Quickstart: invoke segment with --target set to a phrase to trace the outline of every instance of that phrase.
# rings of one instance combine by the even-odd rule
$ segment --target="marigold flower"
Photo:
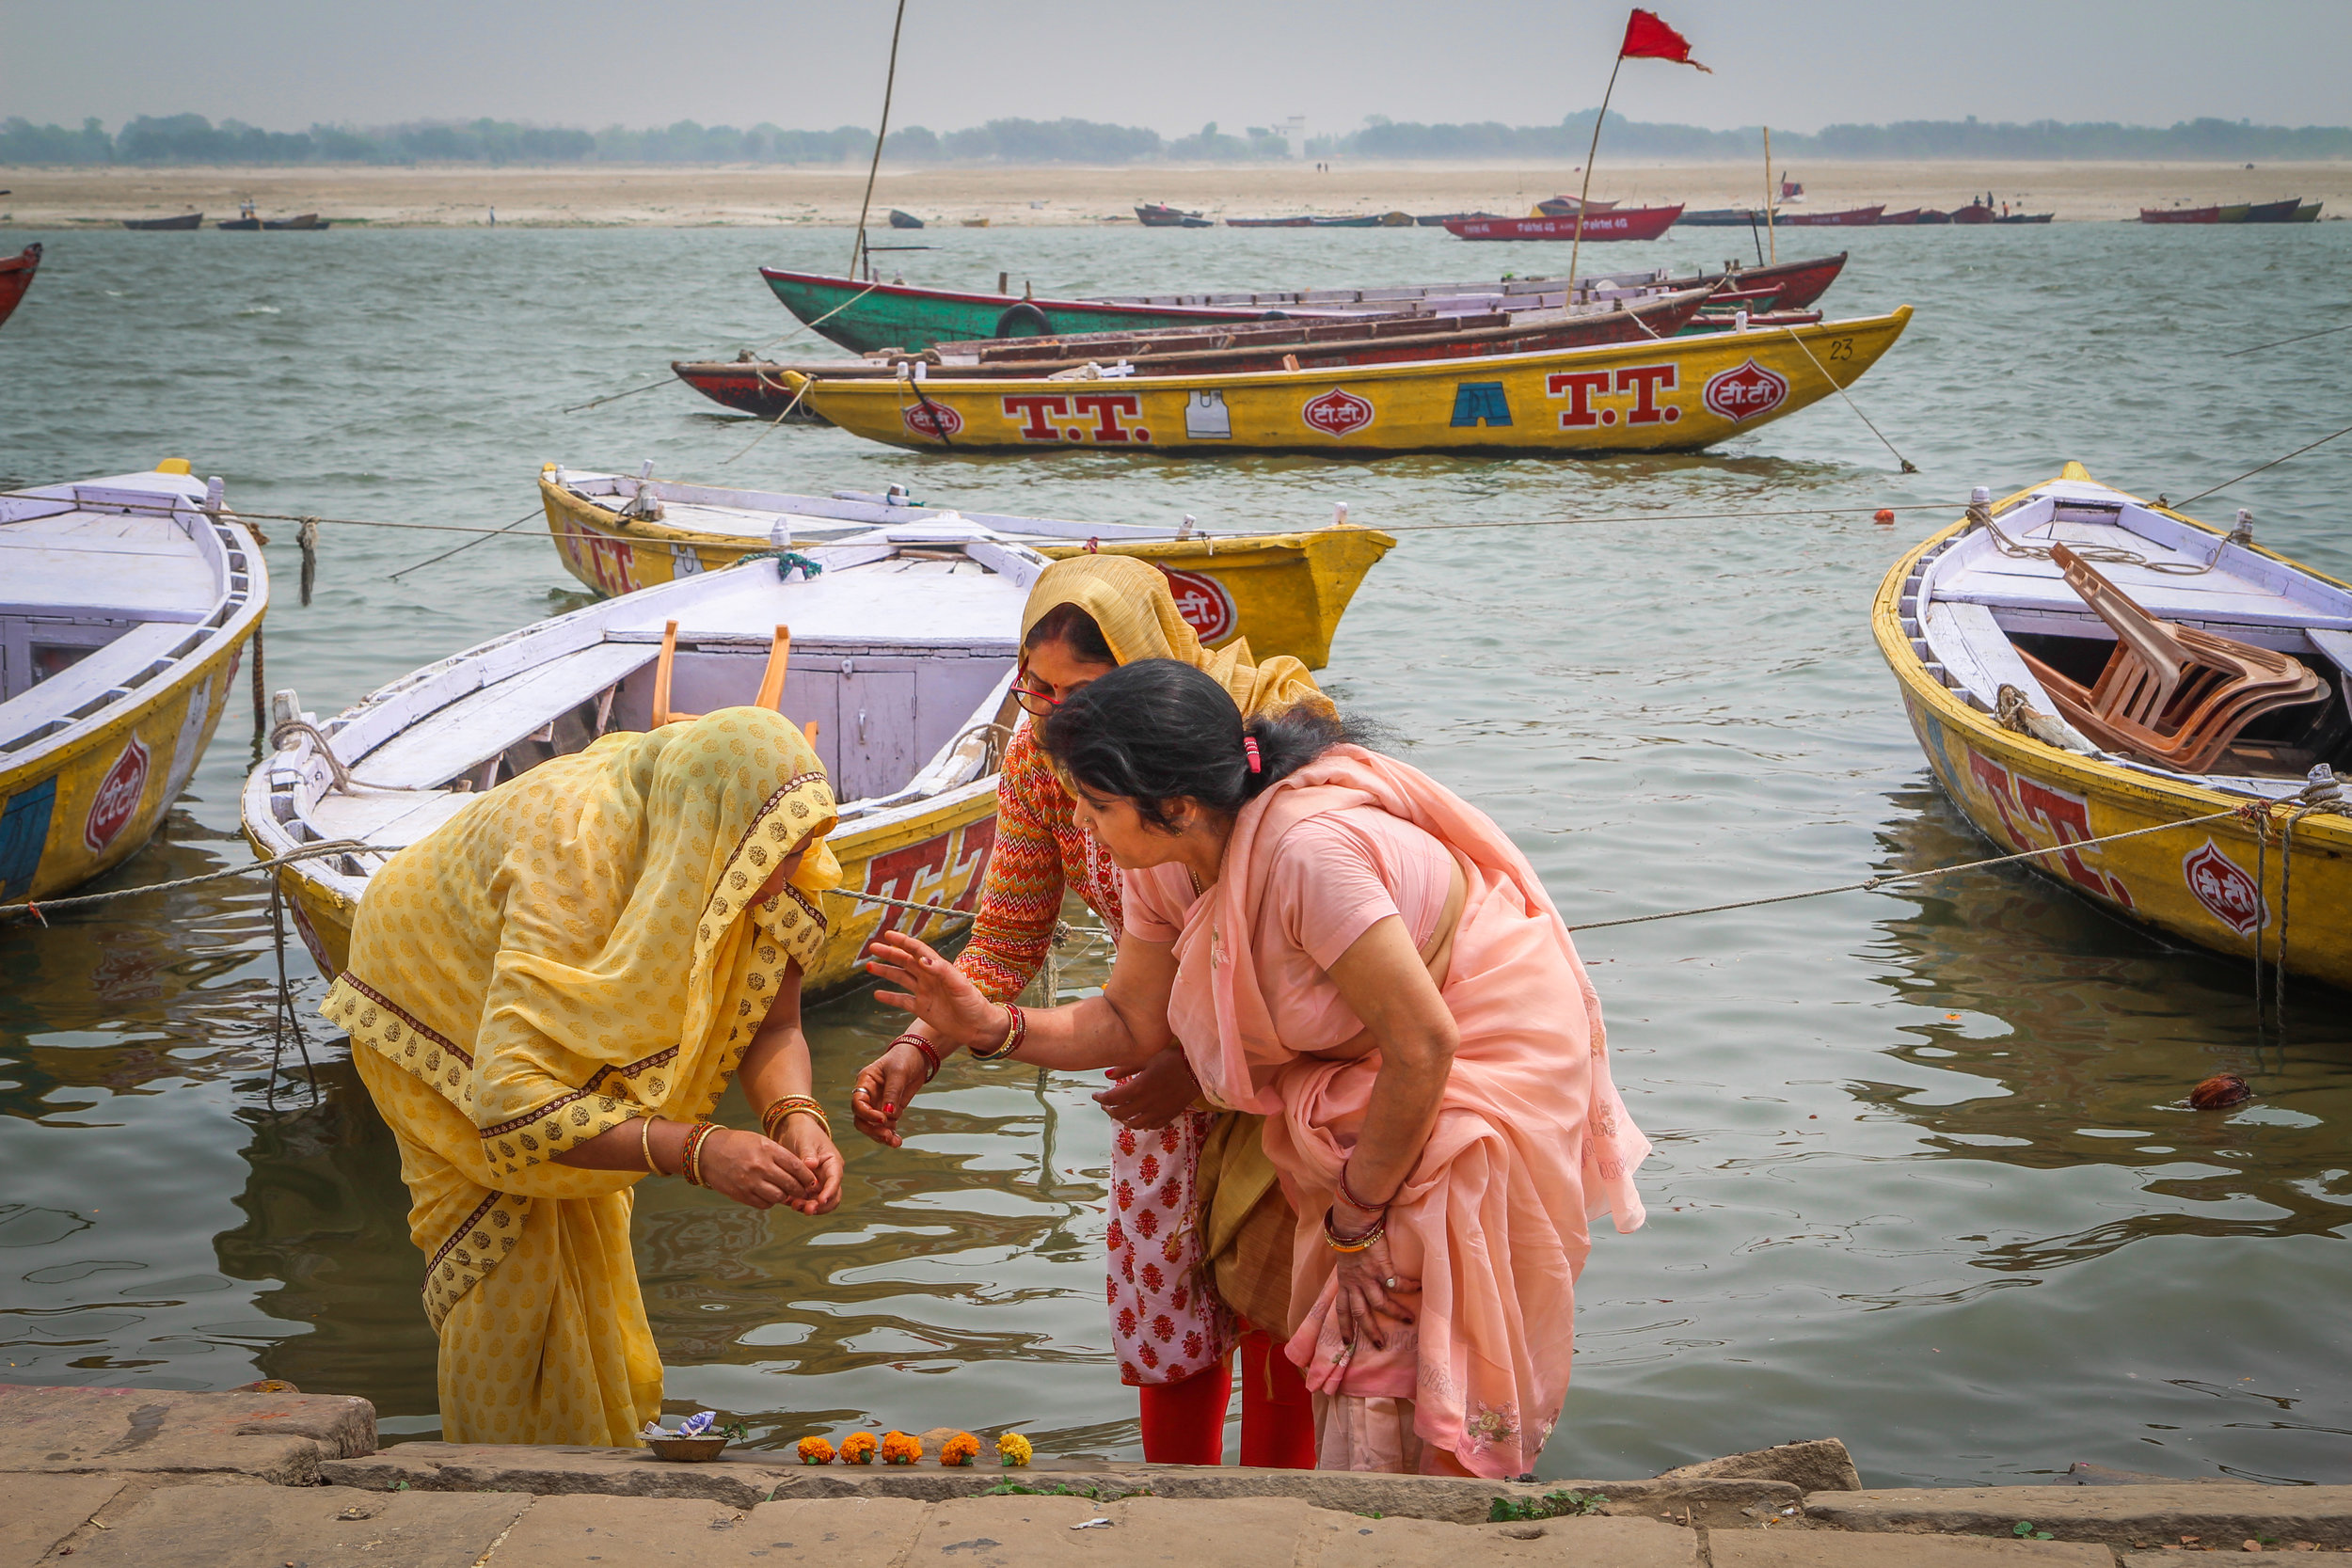
[[[970,1433],[960,1433],[946,1441],[940,1451],[939,1460],[943,1465],[960,1467],[968,1465],[979,1451],[978,1440]]]
[[[904,1465],[913,1464],[921,1458],[921,1445],[917,1439],[902,1432],[893,1431],[885,1433],[882,1440],[880,1451],[883,1462],[888,1465]]]
[[[1001,1465],[1009,1467],[1024,1467],[1029,1465],[1034,1450],[1029,1440],[1020,1433],[1009,1431],[1001,1434],[995,1442]]]
[[[812,1465],[831,1464],[835,1456],[835,1449],[825,1436],[817,1435],[803,1438],[797,1445],[797,1453],[802,1463]]]
[[[845,1437],[840,1445],[839,1456],[843,1463],[857,1465],[871,1465],[875,1456],[878,1442],[870,1433],[855,1432]]]

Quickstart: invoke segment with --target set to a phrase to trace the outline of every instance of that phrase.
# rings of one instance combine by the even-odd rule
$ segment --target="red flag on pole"
[[[1691,65],[1709,74],[1712,71],[1692,58],[1689,41],[1652,11],[1635,8],[1630,12],[1619,58],[1633,57],[1659,58]]]

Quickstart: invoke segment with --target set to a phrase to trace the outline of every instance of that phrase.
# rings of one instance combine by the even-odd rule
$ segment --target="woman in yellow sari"
[[[446,1441],[632,1446],[661,1405],[661,1368],[646,1321],[628,1242],[633,1185],[646,1174],[676,1175],[753,1208],[825,1213],[838,1201],[842,1164],[816,1101],[799,1013],[800,976],[825,939],[815,895],[840,879],[825,839],[837,812],[822,766],[797,730],[776,712],[738,706],[644,734],[612,735],[499,787],[390,860],[373,879],[355,925],[350,959],[321,1010],[350,1034],[359,1074],[399,1142],[413,1240],[429,1259],[423,1304],[439,1338],[438,1396]],[[715,1128],[705,1119],[739,1069],[767,1133]]]
[[[1307,1468],[1314,1458],[1306,1388],[1268,1337],[1286,1318],[1293,1215],[1262,1148],[1258,1117],[1198,1109],[1199,1085],[1181,1049],[1168,1049],[1096,1097],[1120,1125],[1113,1142],[1106,1287],[1115,1351],[1125,1382],[1137,1387],[1144,1456],[1157,1463],[1220,1464],[1231,1389],[1228,1354],[1238,1340],[1244,1375],[1241,1464]],[[997,832],[971,937],[956,966],[992,1003],[1012,1003],[1043,965],[1066,893],[1075,893],[1117,938],[1122,927],[1120,877],[1107,850],[1073,818],[1073,804],[1037,744],[1036,724],[1096,678],[1140,659],[1175,659],[1203,672],[1247,714],[1330,707],[1302,662],[1283,655],[1254,662],[1246,639],[1208,651],[1182,617],[1163,572],[1136,558],[1089,554],[1057,562],[1039,575],[1024,610],[1017,695],[1028,717],[1010,739],[999,775]],[[908,1103],[953,1050],[919,1022],[860,1073],[851,1106],[861,1131],[892,1147]]]

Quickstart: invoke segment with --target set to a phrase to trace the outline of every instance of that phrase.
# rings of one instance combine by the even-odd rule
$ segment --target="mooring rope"
[[[732,456],[723,461],[722,466],[730,465],[746,455],[787,419],[798,407],[811,387],[815,386],[815,378],[803,376],[800,387],[785,408],[755,436],[752,441]]]
[[[1792,326],[1786,329],[1791,339],[1871,432],[1899,462],[1901,473],[1908,475],[1919,472],[1917,467],[1900,453],[1861,409],[1842,384],[1837,383],[1804,341],[1798,329]]]
[[[2173,510],[2189,505],[2308,451],[2352,433],[2352,424],[2332,433],[2199,493],[2169,508]]]
[[[850,298],[814,320],[799,324],[783,333],[754,346],[751,352],[759,353],[820,325],[851,306],[882,285],[875,279]],[[668,378],[564,408],[559,413],[581,411],[631,395],[677,384],[679,378],[674,373]],[[765,384],[765,377],[755,367],[755,374]]]
[[[358,839],[337,839],[308,845],[280,856],[178,879],[97,893],[0,906],[0,915],[30,915],[46,926],[46,911],[93,905],[142,895],[167,892],[265,871],[305,860],[349,853],[393,854],[405,846],[380,846]]]

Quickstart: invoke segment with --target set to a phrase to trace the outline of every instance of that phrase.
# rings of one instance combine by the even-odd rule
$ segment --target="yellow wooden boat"
[[[2007,850],[2058,849],[2026,864],[2108,910],[2223,953],[2283,961],[2288,971],[2352,988],[2352,816],[2331,770],[2352,764],[2352,588],[2253,544],[2245,514],[2232,535],[2097,483],[2072,462],[2058,478],[1992,504],[1983,490],[1968,516],[1901,557],[1883,579],[1873,608],[1873,628],[1936,780],[1979,831]],[[2201,772],[2182,772],[2119,744],[2096,745],[2073,723],[2044,676],[2056,673],[2059,697],[2093,684],[2118,646],[2118,633],[2070,584],[2048,549],[2063,543],[2153,617],[2280,655],[2313,673],[2315,694],[2255,719]],[[2177,828],[2076,850],[2068,845],[2168,823]]]
[[[189,779],[232,694],[242,650],[258,629],[267,603],[267,570],[252,533],[223,508],[221,482],[199,483],[182,459],[155,470],[0,494],[0,902],[39,901],[111,869],[147,843]]]
[[[640,477],[570,471],[550,464],[540,474],[540,492],[553,543],[571,575],[603,594],[623,594],[731,565],[745,555],[846,536],[855,531],[960,517],[1057,559],[1092,549],[1147,559],[1166,572],[1181,610],[1203,642],[1214,647],[1245,636],[1260,656],[1290,654],[1315,669],[1326,665],[1338,624],[1367,571],[1396,545],[1391,534],[1338,522],[1317,530],[1270,534],[1171,537],[1166,529],[953,511],[916,505],[899,485],[882,495],[851,491],[818,497],[720,488]]]
[[[997,758],[1018,711],[1010,696],[1020,610],[1044,559],[970,522],[932,522],[911,543],[873,531],[804,550],[826,569],[812,578],[755,562],[611,599],[485,642],[391,683],[324,723],[302,712],[293,691],[276,694],[276,726],[287,743],[249,775],[241,798],[242,826],[258,855],[275,858],[309,843],[357,839],[375,847],[280,867],[301,935],[326,975],[345,965],[353,922],[373,869],[505,780],[613,731],[645,729],[665,685],[677,712],[754,703],[767,678],[779,627],[789,628],[780,710],[808,725],[843,806],[833,844],[849,891],[826,895],[832,938],[803,984],[813,1001],[862,985],[859,955],[882,929],[908,929],[938,941],[961,927],[954,917],[858,899],[855,894],[969,911],[993,847]]]
[[[927,365],[904,365],[896,380],[845,380],[785,372],[792,389],[831,423],[871,439],[925,450],[1167,451],[1192,454],[1240,451],[1303,451],[1350,457],[1412,452],[1568,455],[1701,449],[1788,415],[1851,384],[1893,345],[1913,313],[1907,306],[1889,315],[1798,327],[1777,326],[1650,342],[1456,359],[1213,376],[1121,376],[1049,382],[927,377]]]

